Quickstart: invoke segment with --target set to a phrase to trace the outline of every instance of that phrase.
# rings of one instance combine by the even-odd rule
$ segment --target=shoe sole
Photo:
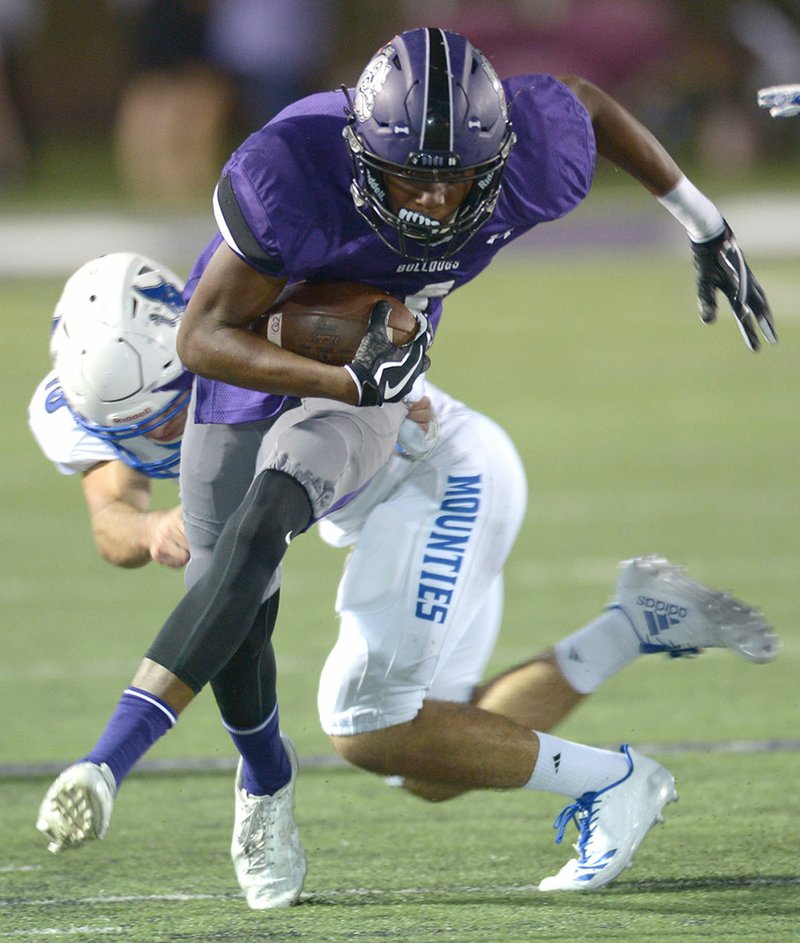
[[[48,851],[54,854],[64,849],[76,848],[91,840],[102,838],[107,830],[108,824],[103,825],[104,815],[104,803],[98,796],[92,784],[81,782],[63,783],[52,795],[46,796],[41,808],[36,828],[52,840],[48,843]]]
[[[643,577],[662,587],[665,593],[678,593],[702,610],[706,618],[716,628],[718,639],[701,647],[689,645],[684,648],[652,647],[653,652],[663,651],[676,657],[682,654],[698,654],[706,647],[724,648],[750,662],[765,664],[775,659],[780,651],[780,642],[761,617],[758,611],[727,593],[707,587],[691,578],[682,566],[671,564],[665,557],[652,556],[636,559],[626,566],[622,581],[629,591],[638,592],[637,577]],[[745,629],[749,621],[756,623],[750,627],[752,637],[748,639],[726,636],[726,630]],[[769,643],[754,646],[759,637]],[[632,585],[624,579],[632,572]]]

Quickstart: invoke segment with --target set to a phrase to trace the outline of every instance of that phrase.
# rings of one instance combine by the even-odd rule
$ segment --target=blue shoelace
[[[588,843],[591,838],[598,812],[597,801],[604,793],[627,780],[633,771],[633,763],[630,757],[628,744],[623,744],[619,749],[628,759],[629,767],[626,773],[622,778],[598,791],[584,793],[572,803],[563,808],[554,821],[554,827],[556,831],[556,844],[561,844],[566,828],[573,821],[579,833],[577,848],[582,860],[585,857],[585,850]]]
[[[579,838],[577,846],[579,853],[583,857],[586,844],[589,841],[597,814],[596,801],[601,792],[586,792],[571,804],[566,806],[558,815],[553,823],[556,830],[556,844],[561,844],[566,828],[573,821],[579,833]]]

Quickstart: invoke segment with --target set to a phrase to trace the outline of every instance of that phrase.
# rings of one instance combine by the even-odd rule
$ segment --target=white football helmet
[[[112,444],[122,460],[150,477],[177,477],[182,429],[167,442],[151,435],[188,407],[192,376],[183,368],[176,351],[177,330],[184,308],[183,283],[170,269],[143,255],[119,251],[87,262],[69,278],[54,311],[50,353],[67,403],[78,424],[88,432]]]

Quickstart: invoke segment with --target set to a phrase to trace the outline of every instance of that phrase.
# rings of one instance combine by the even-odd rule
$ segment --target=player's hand
[[[402,400],[410,391],[417,376],[429,368],[430,362],[426,354],[431,341],[431,333],[425,316],[415,312],[419,327],[415,339],[402,346],[395,345],[389,338],[387,327],[392,305],[383,300],[377,302],[371,312],[370,323],[351,363],[345,367],[358,388],[356,406],[374,406]]]
[[[717,290],[721,291],[728,299],[746,344],[753,351],[758,350],[760,345],[757,327],[770,344],[778,343],[769,306],[761,286],[753,275],[729,226],[725,223],[725,230],[714,239],[701,243],[691,242],[697,279],[697,291],[701,319],[706,323],[713,323],[717,316]]]
[[[431,399],[427,396],[422,396],[421,398],[407,403],[408,411],[406,419],[411,422],[420,427],[424,433],[428,432],[431,425],[436,420],[436,416]]]
[[[153,561],[174,568],[180,568],[188,562],[190,554],[187,540],[184,529],[181,507],[179,506],[166,511],[149,512],[150,524],[150,554]]]
[[[767,87],[759,90],[757,99],[760,107],[769,109],[770,115],[774,118],[787,118],[800,114],[800,83]]]
[[[439,433],[439,423],[432,402],[428,396],[423,397],[408,404],[408,414],[401,424],[396,448],[399,453],[410,460],[420,461],[426,458],[437,444]]]

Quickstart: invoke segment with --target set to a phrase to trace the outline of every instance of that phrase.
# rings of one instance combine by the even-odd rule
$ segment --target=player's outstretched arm
[[[622,106],[596,86],[576,76],[567,76],[561,80],[570,87],[586,108],[592,120],[598,152],[644,185],[687,230],[694,258],[700,316],[705,324],[716,321],[718,291],[727,298],[747,346],[754,351],[760,347],[759,332],[771,345],[777,342],[769,306],[763,290],[750,269],[731,229],[716,206],[691,183],[657,138]]]
[[[151,491],[150,482],[146,476],[120,461],[111,461],[98,464],[83,474],[83,490],[89,513],[93,535],[98,552],[106,560],[120,567],[133,568],[143,566],[152,560],[171,567],[181,567],[188,562],[189,552],[182,522],[180,507],[161,510],[150,510]]]
[[[654,135],[618,102],[592,83],[577,76],[561,76],[561,81],[569,87],[585,107],[592,121],[598,153],[625,171],[657,197],[667,194],[678,184],[683,175],[678,165]]]

